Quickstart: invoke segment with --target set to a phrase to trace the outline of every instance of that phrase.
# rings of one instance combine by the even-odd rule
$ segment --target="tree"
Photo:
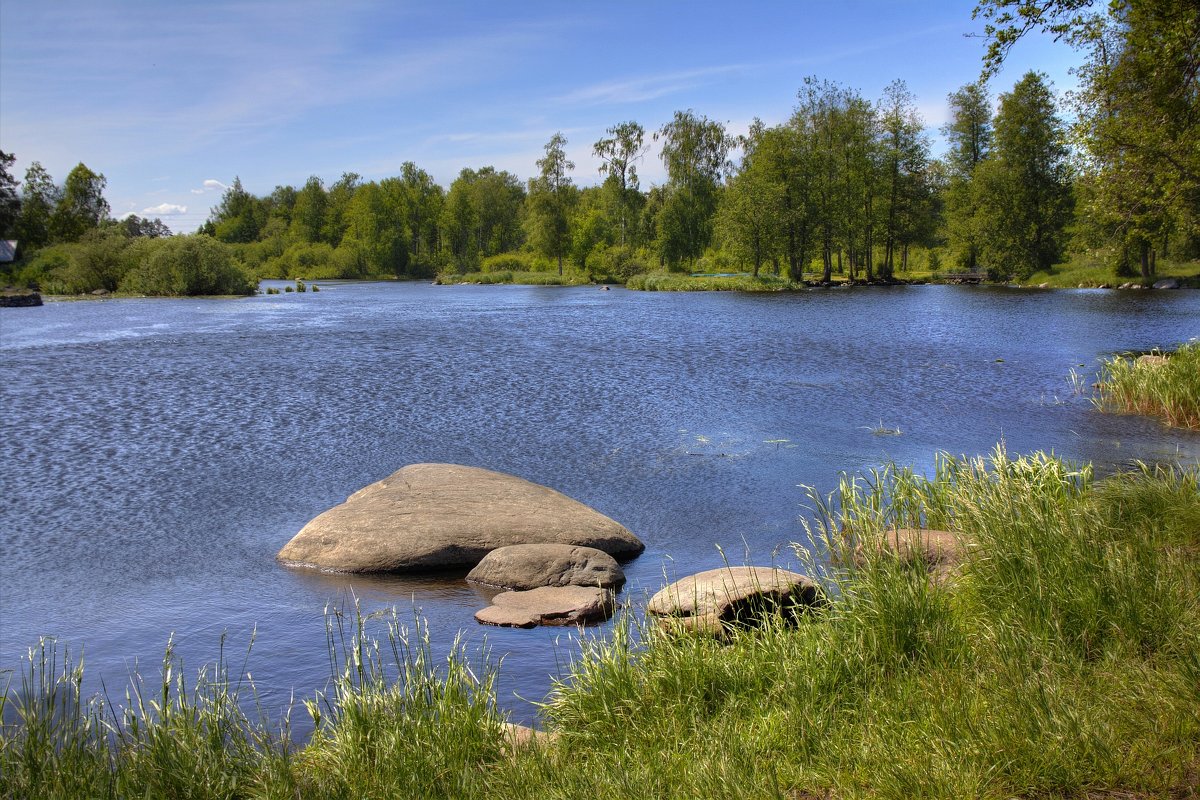
[[[4,152],[0,150],[0,239],[8,238],[16,228],[17,219],[20,211],[20,198],[17,192],[17,182],[9,171],[15,162],[15,156]]]
[[[412,162],[405,162],[402,166],[400,179],[405,189],[408,227],[411,233],[412,259],[418,265],[423,265],[439,248],[439,221],[444,200],[444,192],[428,173],[418,167]]]
[[[645,131],[641,125],[633,121],[626,121],[606,130],[607,136],[594,143],[593,154],[602,161],[598,171],[605,176],[604,186],[610,194],[620,232],[620,245],[625,246],[627,242],[628,227],[640,198],[639,182],[635,163],[642,159],[648,147],[644,142]]]
[[[975,184],[981,215],[981,234],[989,273],[993,278],[1026,277],[1035,271],[1047,269],[1061,257],[1065,227],[1071,216],[1072,200],[1063,127],[1056,114],[1052,94],[1043,77],[1030,71],[1016,84],[1011,92],[1000,96],[1000,109],[994,123],[994,156],[977,166]]]
[[[210,213],[209,222],[212,226],[213,236],[221,242],[232,243],[248,243],[256,241],[267,217],[267,212],[261,201],[245,190],[237,176],[232,183],[225,191],[219,203]]]
[[[361,177],[358,173],[346,172],[327,191],[321,235],[322,239],[336,248],[346,233],[347,222],[345,217],[354,196],[361,183]]]
[[[916,110],[915,97],[901,80],[887,85],[879,114],[881,133],[881,162],[883,182],[886,188],[884,225],[885,229],[885,252],[881,276],[888,281],[893,278],[896,248],[900,247],[902,266],[907,267],[907,249],[923,226],[922,214],[927,208],[928,186],[926,182],[930,143],[923,132],[924,126]]]
[[[716,216],[716,228],[724,245],[738,260],[753,264],[753,273],[756,278],[765,260],[777,258],[782,243],[785,226],[780,222],[785,213],[785,186],[769,143],[777,138],[770,136],[757,119],[747,139],[741,169],[729,179],[720,200]]]
[[[1091,227],[1119,246],[1123,261],[1137,259],[1143,279],[1153,276],[1157,251],[1167,252],[1173,232],[1194,256],[1200,254],[1200,78],[1200,8],[1178,0],[1128,0],[1111,4],[1108,16],[1098,19],[1074,40],[1086,42],[1090,55],[1079,73],[1083,89],[1075,95],[1077,122],[1073,130],[1083,151],[1084,217]]]
[[[951,245],[959,254],[961,264],[971,271],[976,271],[981,244],[978,228],[979,216],[973,184],[976,168],[990,155],[992,135],[991,104],[986,89],[980,83],[971,83],[948,95],[952,119],[941,129],[949,145],[947,160],[949,183],[947,189],[947,223]]]
[[[310,177],[296,195],[292,210],[288,236],[295,242],[314,243],[321,241],[322,232],[325,224],[326,208],[326,193],[321,179],[315,175]]]
[[[164,238],[172,235],[170,228],[158,218],[152,219],[141,218],[132,214],[117,222],[116,227],[128,238]]]
[[[545,147],[545,156],[536,162],[541,174],[529,182],[527,223],[529,227],[529,237],[536,250],[549,257],[557,259],[559,276],[563,274],[563,258],[570,246],[569,213],[574,188],[568,174],[576,165],[566,158],[565,150],[566,138],[560,133],[555,133]]]
[[[1152,276],[1156,244],[1165,250],[1173,232],[1193,253],[1200,252],[1200,105],[1200,9],[1193,0],[1111,0],[1098,12],[1091,0],[981,0],[973,14],[986,20],[985,33],[990,40],[984,63],[985,77],[999,69],[1012,46],[1031,29],[1050,33],[1087,54],[1079,71],[1081,89],[1075,96],[1077,122],[1073,129],[1082,154],[1081,188],[1084,229],[1118,244],[1124,261],[1131,250],[1136,253],[1144,278]]]
[[[401,210],[389,204],[386,193],[374,182],[357,187],[344,214],[345,230],[339,249],[343,249],[350,253],[357,276],[374,275],[386,273],[403,274],[407,262],[408,234]]]
[[[95,173],[80,162],[69,173],[49,221],[51,238],[57,241],[68,242],[77,241],[86,231],[97,228],[109,215],[109,205],[103,195],[107,179],[101,174]]]
[[[722,178],[730,166],[728,154],[733,143],[723,125],[688,110],[675,112],[673,119],[658,131],[654,138],[663,142],[661,156],[668,174],[663,207],[658,216],[658,236],[660,253],[667,263],[676,264],[698,258],[710,243],[712,236],[712,220],[716,209]]]
[[[27,251],[43,247],[51,242],[50,220],[60,196],[60,191],[49,174],[39,162],[33,161],[27,169],[21,192],[21,206],[16,225],[17,236]]]
[[[470,183],[475,173],[469,169],[463,169],[458,177],[452,184],[446,196],[439,222],[442,233],[442,240],[459,272],[463,274],[478,266],[479,252],[474,232],[478,224],[478,219],[471,195]]]
[[[820,245],[823,267],[823,282],[831,282],[835,256],[840,268],[843,247],[849,251],[852,272],[860,261],[866,266],[868,281],[872,278],[877,185],[879,181],[879,147],[878,120],[874,107],[857,93],[832,82],[807,78],[798,95],[799,103],[791,122],[804,145],[809,199],[816,243]]]

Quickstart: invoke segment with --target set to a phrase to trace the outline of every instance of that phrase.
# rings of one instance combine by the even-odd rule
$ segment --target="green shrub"
[[[616,245],[608,247],[599,247],[592,255],[589,261],[594,276],[599,280],[624,284],[634,276],[651,271],[651,262],[640,252],[632,248]]]
[[[151,253],[127,274],[120,287],[124,292],[161,296],[227,295],[244,295],[254,293],[255,286],[251,279],[234,260],[229,246],[207,236],[206,235],[177,236],[155,240]]]
[[[530,271],[534,260],[531,254],[512,252],[504,253],[488,257],[482,260],[479,271],[483,273],[500,272],[525,272]]]

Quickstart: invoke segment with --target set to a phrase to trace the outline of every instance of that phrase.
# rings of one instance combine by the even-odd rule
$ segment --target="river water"
[[[485,644],[500,667],[499,703],[527,721],[577,646],[569,631],[482,629],[471,618],[484,599],[457,576],[367,578],[289,570],[273,556],[310,518],[409,462],[455,462],[509,472],[564,492],[623,523],[647,543],[646,552],[628,566],[624,599],[635,607],[668,578],[730,563],[798,564],[790,543],[803,541],[804,485],[830,490],[840,471],[860,471],[890,459],[928,469],[937,451],[982,455],[1003,441],[1011,454],[1042,449],[1108,469],[1134,459],[1194,462],[1200,458],[1200,435],[1170,431],[1152,420],[1098,414],[1070,386],[1072,369],[1090,381],[1101,358],[1114,352],[1169,347],[1200,335],[1200,292],[1036,291],[933,286],[819,291],[779,295],[641,293],[593,288],[436,286],[413,283],[328,283],[319,292],[234,299],[115,299],[0,310],[0,406],[7,432],[0,471],[0,669],[20,669],[24,652],[44,634],[85,655],[88,683],[121,697],[131,667],[153,679],[170,635],[189,672],[216,657],[222,634],[237,663],[256,630],[248,667],[268,711],[324,688],[329,676],[323,610],[359,600],[367,613],[395,605],[402,619],[423,614],[435,649],[443,653],[461,631],[472,654]],[[872,433],[880,426],[902,431],[897,437]]]

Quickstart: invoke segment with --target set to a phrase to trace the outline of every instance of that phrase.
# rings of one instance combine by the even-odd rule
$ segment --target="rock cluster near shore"
[[[615,592],[626,580],[616,557],[638,555],[645,545],[619,523],[556,491],[513,476],[474,467],[449,464],[413,464],[352,494],[345,502],[315,517],[278,552],[278,560],[292,566],[356,573],[420,572],[472,568],[465,580],[478,586],[505,589],[473,616],[480,624],[527,629],[542,625],[582,625],[606,620],[615,609]],[[804,608],[825,602],[816,584],[804,575],[770,567],[729,567],[702,572],[669,585],[651,599],[648,614],[673,621],[671,625],[720,636],[733,626],[758,624],[769,614],[795,618]]]
[[[286,565],[355,573],[405,573],[474,568],[468,578],[477,583],[517,590],[496,596],[498,612],[485,609],[479,622],[526,627],[536,624],[581,624],[607,618],[613,607],[611,588],[625,580],[614,556],[633,557],[644,549],[643,543],[619,523],[552,489],[513,476],[478,468],[449,464],[413,464],[353,494],[346,501],[311,520],[276,556]]]
[[[550,488],[490,470],[451,464],[413,464],[351,495],[348,500],[311,520],[277,555],[285,563],[353,573],[411,572],[473,567],[494,549],[514,544],[551,543],[592,547],[615,556],[634,556],[644,549],[642,542],[620,524],[594,510]]]

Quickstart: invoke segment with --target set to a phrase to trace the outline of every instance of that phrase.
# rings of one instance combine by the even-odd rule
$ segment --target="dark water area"
[[[402,619],[424,615],[435,650],[445,652],[460,632],[473,653],[484,644],[501,660],[499,703],[526,721],[577,648],[572,631],[483,629],[471,619],[485,598],[456,576],[367,578],[289,570],[273,556],[310,518],[407,463],[457,462],[509,472],[564,492],[623,523],[647,543],[647,552],[626,567],[629,582],[621,599],[635,607],[670,577],[731,563],[799,564],[790,543],[804,542],[805,484],[830,491],[841,471],[856,472],[891,460],[929,470],[938,451],[983,455],[1003,441],[1011,454],[1045,450],[1111,470],[1134,459],[1193,462],[1200,460],[1200,435],[1169,430],[1153,420],[1097,414],[1068,381],[1073,368],[1091,384],[1100,358],[1115,352],[1169,347],[1200,335],[1200,292],[1042,291],[941,287],[836,290],[776,295],[639,293],[590,287],[437,287],[423,284],[333,283],[312,294],[221,300],[108,300],[0,310],[0,405],[6,432],[0,476],[0,669],[20,669],[25,650],[46,634],[85,654],[89,686],[120,696],[132,666],[153,678],[171,634],[189,672],[214,659],[223,632],[235,665],[256,630],[248,667],[267,709],[325,688],[329,675],[323,610],[359,600],[368,613],[395,605]],[[901,430],[899,437],[872,434],[880,425]]]

